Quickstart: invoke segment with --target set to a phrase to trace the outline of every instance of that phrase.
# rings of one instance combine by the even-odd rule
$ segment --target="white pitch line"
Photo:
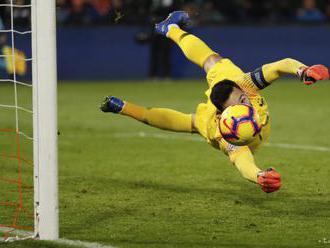
[[[203,138],[199,136],[195,136],[191,134],[189,136],[189,134],[184,136],[172,134],[154,133],[137,132],[135,133],[115,133],[113,136],[117,138],[152,138],[170,140],[168,139],[179,140],[183,140],[192,141],[203,142],[204,140]]]
[[[2,239],[0,236],[0,243],[7,242],[12,242],[22,240],[33,239],[34,237],[34,233],[30,231],[27,231],[10,228],[4,227],[0,227],[0,233],[7,233],[11,236],[6,239]]]
[[[10,234],[14,237],[10,237],[5,240],[4,240],[0,238],[0,243],[21,241],[24,240],[38,240],[35,236],[33,232],[28,231],[16,230],[18,229],[0,227],[0,232],[6,233],[10,232]],[[89,242],[77,240],[64,239],[63,237],[63,239],[53,240],[52,242],[60,244],[63,244],[77,247],[88,248],[115,248],[114,246],[104,245],[99,243],[93,242]]]
[[[266,143],[265,146],[270,147],[276,147],[288,149],[305,150],[319,151],[324,152],[330,152],[330,148],[329,147],[317,146],[299,145],[295,144],[279,143]]]
[[[87,248],[115,248],[114,246],[104,245],[94,242],[87,242],[78,240],[60,239],[53,242],[55,242],[55,243],[68,245],[80,247]]]
[[[171,134],[155,133],[137,132],[135,133],[117,133],[113,134],[113,137],[120,138],[154,138],[158,139],[175,140],[183,140],[199,142],[203,142],[204,140],[202,137],[198,136],[188,135],[186,136]],[[270,147],[274,147],[286,149],[301,150],[319,151],[322,152],[330,152],[330,147],[317,146],[305,145],[292,144],[284,143],[267,143],[263,146]]]

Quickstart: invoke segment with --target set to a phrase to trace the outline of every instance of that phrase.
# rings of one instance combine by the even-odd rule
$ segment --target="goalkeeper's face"
[[[250,100],[245,92],[235,87],[234,86],[233,90],[228,99],[224,104],[224,109],[230,106],[240,104],[244,104],[252,107]]]

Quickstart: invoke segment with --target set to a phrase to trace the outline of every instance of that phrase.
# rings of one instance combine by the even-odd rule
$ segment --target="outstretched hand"
[[[310,85],[320,80],[325,80],[329,79],[329,72],[328,68],[323,65],[312,65],[314,66],[307,67],[303,67],[299,69],[298,73],[297,73],[301,80],[306,85]]]
[[[267,193],[271,193],[278,190],[281,186],[281,177],[279,173],[274,170],[276,169],[272,168],[269,168],[265,170],[259,172],[257,178],[258,176],[258,183],[261,187],[263,191]]]

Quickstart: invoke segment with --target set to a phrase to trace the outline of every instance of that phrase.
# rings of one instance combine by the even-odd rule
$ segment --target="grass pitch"
[[[330,157],[330,136],[329,127],[330,114],[329,81],[308,87],[288,80],[275,83],[262,93],[268,102],[272,118],[272,131],[270,143],[281,147],[265,146],[256,155],[257,164],[263,168],[274,166],[283,176],[283,189],[273,194],[264,194],[259,187],[244,180],[223,154],[198,139],[198,135],[169,133],[145,125],[123,116],[101,113],[97,108],[104,95],[112,94],[132,102],[147,106],[169,107],[188,113],[193,112],[198,103],[205,100],[203,92],[207,88],[204,81],[135,82],[65,83],[59,85],[59,179],[60,201],[60,232],[62,237],[100,243],[120,247],[288,247],[326,247],[330,245],[330,175],[329,171]],[[37,242],[20,242],[0,245],[4,247],[67,247],[56,244]]]

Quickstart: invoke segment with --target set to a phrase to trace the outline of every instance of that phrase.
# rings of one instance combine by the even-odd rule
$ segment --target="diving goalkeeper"
[[[295,75],[306,85],[312,84],[319,80],[325,80],[329,78],[328,69],[322,65],[307,66],[296,60],[289,58],[267,64],[251,72],[245,73],[230,60],[211,50],[205,43],[195,36],[181,29],[190,21],[187,13],[182,11],[175,11],[169,15],[167,19],[155,26],[156,31],[174,41],[181,49],[187,58],[204,69],[209,88],[206,92],[207,102],[198,104],[195,113],[189,114],[182,113],[172,109],[160,108],[147,108],[110,96],[106,97],[101,106],[101,111],[116,113],[130,117],[154,127],[177,132],[198,133],[206,139],[209,144],[225,153],[241,174],[246,179],[260,185],[263,191],[269,193],[278,190],[281,186],[281,178],[279,173],[273,168],[262,170],[255,163],[253,153],[268,138],[270,130],[270,117],[266,100],[260,95],[260,91],[268,86],[282,75],[288,74]],[[262,127],[260,135],[251,143],[245,146],[236,146],[229,143],[222,137],[219,128],[219,120],[222,112],[228,107],[237,104],[243,104],[251,106],[256,110],[260,117]]]

